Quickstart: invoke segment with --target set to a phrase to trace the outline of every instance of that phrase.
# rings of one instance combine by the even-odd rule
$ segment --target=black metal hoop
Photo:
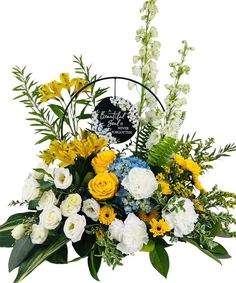
[[[152,94],[159,104],[163,112],[165,111],[165,109],[163,105],[159,99],[148,87],[137,81],[126,77],[114,76],[110,76],[112,77],[108,77],[100,78],[89,83],[83,87],[77,92],[73,95],[71,99],[67,105],[63,114],[63,116],[61,122],[61,139],[62,141],[64,137],[63,132],[63,128],[64,122],[68,109],[73,101],[73,100],[77,98],[79,94],[85,90],[88,87],[98,82],[106,80],[111,80],[111,79],[115,80],[115,87],[116,85],[116,80],[119,79],[129,81],[139,85],[145,89],[151,94]]]

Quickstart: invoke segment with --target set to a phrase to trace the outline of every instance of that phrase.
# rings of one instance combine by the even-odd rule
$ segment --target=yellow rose
[[[104,151],[98,154],[97,155],[97,156],[93,158],[91,163],[93,167],[96,174],[105,172],[108,168],[110,163],[113,163],[116,158],[116,155],[114,151],[112,150],[106,150],[108,151]]]
[[[112,173],[99,173],[99,174],[95,176],[92,180],[90,180],[88,185],[89,191],[94,198],[98,200],[105,200],[110,199],[114,197],[116,192],[117,192],[118,186],[119,181],[116,175]]]

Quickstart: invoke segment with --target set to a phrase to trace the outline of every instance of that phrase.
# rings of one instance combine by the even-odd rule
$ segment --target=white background
[[[13,95],[12,89],[17,83],[10,74],[13,65],[26,66],[40,83],[45,83],[58,78],[60,73],[68,71],[73,74],[72,55],[84,55],[85,62],[93,64],[93,71],[103,75],[116,75],[131,76],[132,57],[138,50],[134,38],[136,29],[140,26],[139,11],[143,1],[139,0],[85,0],[49,1],[15,0],[1,1],[0,8],[0,124],[1,128],[0,151],[0,223],[4,222],[8,216],[18,210],[7,206],[12,199],[20,199],[22,183],[37,162],[36,156],[42,147],[33,145],[36,139],[26,120],[26,110],[17,101],[12,101]],[[236,49],[235,32],[236,20],[235,13],[236,7],[235,0],[160,0],[159,6],[160,12],[155,23],[158,28],[162,44],[161,57],[159,61],[159,78],[161,82],[159,96],[162,102],[166,93],[163,84],[170,82],[168,63],[177,59],[177,51],[183,39],[187,39],[197,50],[190,55],[188,62],[192,67],[191,75],[185,81],[191,83],[191,92],[188,96],[187,117],[182,132],[197,132],[199,137],[205,138],[209,136],[215,137],[217,146],[230,142],[234,142],[236,138],[235,83]],[[236,240],[225,240],[221,240],[234,258],[224,261],[222,267],[193,247],[185,244],[180,244],[168,249],[171,261],[168,282],[226,282],[235,277],[234,268],[236,264]],[[124,266],[113,272],[103,264],[100,273],[101,282],[106,283],[111,282],[115,283],[130,280],[137,282],[167,282],[150,266],[147,254],[139,254],[134,257],[131,256],[124,260]],[[26,283],[49,282],[94,282],[89,276],[85,261],[64,266],[56,266],[45,263],[23,281]],[[211,188],[216,182],[224,189],[236,192],[235,184],[236,154],[231,158],[216,163],[214,168],[203,181],[206,188]],[[7,273],[7,265],[10,249],[0,249],[0,283],[12,283],[17,272]]]

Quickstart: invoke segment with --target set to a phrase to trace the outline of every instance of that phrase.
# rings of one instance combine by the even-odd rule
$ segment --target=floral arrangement
[[[68,73],[61,73],[60,79],[40,86],[24,68],[14,67],[13,73],[20,83],[14,90],[19,94],[15,97],[29,109],[29,119],[37,134],[43,135],[37,143],[49,143],[44,151],[39,153],[42,162],[34,169],[24,183],[22,201],[12,201],[11,205],[27,206],[28,211],[10,216],[4,224],[0,226],[0,247],[12,247],[9,263],[9,271],[19,268],[15,283],[20,282],[44,261],[60,264],[74,262],[87,257],[89,270],[93,278],[98,280],[98,273],[102,260],[113,268],[122,264],[122,259],[139,251],[148,252],[151,264],[161,274],[166,278],[169,268],[168,247],[179,241],[189,243],[219,263],[221,259],[230,257],[226,249],[214,239],[218,237],[236,237],[236,232],[231,232],[231,227],[236,221],[230,210],[236,205],[236,194],[221,190],[216,186],[208,191],[201,183],[201,176],[212,167],[212,162],[221,158],[236,150],[236,146],[232,143],[218,149],[214,149],[214,139],[210,138],[204,141],[188,134],[178,139],[178,132],[186,113],[181,109],[186,103],[185,95],[189,92],[189,85],[181,83],[182,77],[189,74],[191,68],[185,64],[187,54],[194,49],[183,40],[183,47],[179,51],[181,61],[170,63],[172,83],[165,86],[168,92],[165,101],[165,111],[159,108],[156,101],[149,92],[142,88],[140,102],[134,106],[126,99],[111,98],[111,102],[125,111],[132,110],[129,118],[137,130],[135,136],[118,151],[115,146],[108,128],[99,132],[99,122],[96,115],[92,115],[97,104],[109,90],[95,85],[86,86],[97,79],[98,75],[91,75],[91,67],[85,66],[82,57],[74,57],[76,78],[71,79]],[[160,44],[157,40],[158,32],[151,24],[158,11],[156,4],[157,0],[147,0],[141,10],[141,18],[144,24],[136,33],[136,39],[140,46],[139,54],[133,57],[133,74],[141,79],[143,84],[157,94],[158,87],[156,62],[159,56]],[[68,261],[68,246],[69,241],[78,255],[74,260]],[[81,130],[77,124],[82,120],[88,120],[91,127]],[[65,111],[67,104],[82,88],[86,88],[70,105],[69,110]],[[61,132],[62,121],[66,122],[65,132],[62,139]],[[130,91],[137,86],[133,83],[129,83]]]

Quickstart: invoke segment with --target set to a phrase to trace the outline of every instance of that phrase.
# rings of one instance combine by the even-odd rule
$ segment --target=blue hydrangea
[[[120,158],[116,159],[114,163],[110,165],[110,172],[112,172],[118,177],[120,182],[124,179],[124,178],[129,172],[132,168],[143,168],[150,169],[149,165],[144,161],[143,161],[136,157],[127,157],[125,158]]]

